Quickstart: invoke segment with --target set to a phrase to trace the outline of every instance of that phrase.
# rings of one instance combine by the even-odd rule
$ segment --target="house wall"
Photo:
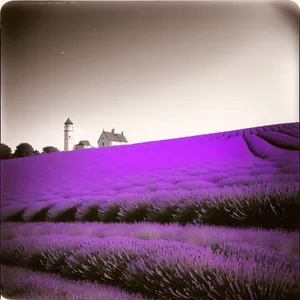
[[[119,146],[123,144],[120,142],[111,142],[112,144],[112,146]]]
[[[101,135],[98,143],[98,148],[102,147],[111,146],[111,142],[109,141],[105,135]],[[104,142],[104,146],[103,144]]]
[[[79,145],[75,145],[74,148],[74,150],[79,150],[84,149],[84,146]]]
[[[74,148],[74,150],[78,150],[91,148],[91,146],[85,146],[79,145],[75,145]]]

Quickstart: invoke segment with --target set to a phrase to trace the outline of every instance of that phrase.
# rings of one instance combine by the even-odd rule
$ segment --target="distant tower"
[[[63,124],[65,125],[64,130],[64,151],[68,151],[73,150],[73,135],[74,133],[73,122],[68,118],[66,122]]]

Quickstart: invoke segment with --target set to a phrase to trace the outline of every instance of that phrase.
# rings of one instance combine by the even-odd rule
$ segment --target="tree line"
[[[13,153],[12,150],[8,145],[1,143],[0,146],[0,159],[5,159],[18,158],[30,156],[34,156],[42,154],[47,154],[55,152],[60,152],[60,150],[53,146],[48,146],[44,147],[42,153],[41,153],[37,150],[36,150],[28,143],[21,143],[17,146],[15,151]]]

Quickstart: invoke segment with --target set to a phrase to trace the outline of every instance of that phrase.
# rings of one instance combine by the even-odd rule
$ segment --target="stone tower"
[[[73,122],[68,118],[64,124],[64,151],[69,151],[73,150],[73,135],[74,133]]]

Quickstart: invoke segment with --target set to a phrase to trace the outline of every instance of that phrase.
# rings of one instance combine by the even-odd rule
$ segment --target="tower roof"
[[[64,124],[67,125],[73,125],[73,122],[68,118]]]

